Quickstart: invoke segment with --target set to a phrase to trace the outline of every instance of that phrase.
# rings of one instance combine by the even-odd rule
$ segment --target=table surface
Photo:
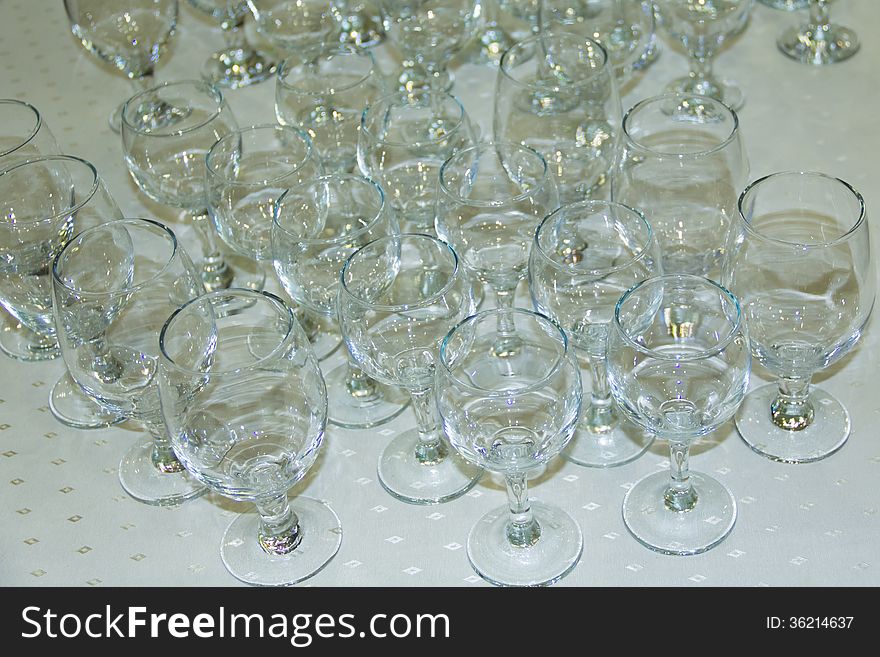
[[[645,475],[668,466],[665,444],[656,443],[643,457],[625,466],[604,470],[583,468],[556,458],[531,488],[532,497],[560,505],[576,519],[584,532],[584,552],[579,564],[558,586],[880,586],[880,446],[873,423],[880,421],[876,376],[880,363],[880,330],[870,324],[862,342],[848,357],[818,377],[824,387],[844,401],[852,417],[852,435],[842,450],[821,462],[797,466],[775,463],[750,451],[730,422],[694,448],[691,467],[721,479],[734,494],[740,511],[734,531],[722,544],[702,555],[679,557],[656,554],[635,541],[623,525],[620,509],[625,490]],[[141,429],[126,424],[104,430],[80,431],[61,426],[47,410],[47,392],[63,370],[63,362],[23,363],[0,357],[0,585],[65,586],[237,585],[221,563],[218,543],[233,515],[250,507],[210,495],[174,509],[153,508],[128,498],[117,481],[117,463]],[[806,16],[772,10],[756,2],[748,30],[717,57],[717,71],[738,81],[747,97],[739,116],[754,178],[779,170],[819,170],[845,179],[862,192],[870,212],[880,205],[877,109],[880,105],[880,2],[850,0],[833,4],[832,17],[857,29],[863,40],[861,52],[847,62],[829,67],[810,67],[790,61],[777,51],[774,40],[783,27]],[[390,497],[377,481],[376,464],[381,449],[394,434],[415,424],[409,409],[391,423],[365,432],[328,427],[321,459],[293,492],[327,500],[339,515],[344,530],[341,550],[325,569],[303,584],[322,586],[487,586],[469,566],[465,547],[469,530],[485,512],[506,502],[503,486],[488,475],[467,495],[439,506],[410,506]],[[145,200],[125,171],[118,136],[109,131],[106,119],[116,103],[130,93],[130,84],[83,50],[70,33],[62,3],[49,0],[4,0],[0,37],[0,96],[27,100],[39,108],[63,150],[93,161],[126,215],[155,217],[178,231],[190,252],[199,253],[194,235],[169,209]],[[182,1],[179,27],[156,72],[159,80],[196,78],[202,62],[221,42],[219,30]],[[456,67],[456,92],[486,135],[490,131],[495,69],[467,64]],[[661,91],[665,82],[686,71],[686,58],[665,38],[660,59],[623,95],[624,108]],[[273,81],[226,93],[241,124],[273,122]],[[377,54],[388,71],[394,61],[384,45]],[[756,369],[752,386],[768,375]]]

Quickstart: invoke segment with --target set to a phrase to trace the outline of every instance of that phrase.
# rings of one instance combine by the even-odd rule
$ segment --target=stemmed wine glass
[[[735,110],[740,109],[744,102],[744,95],[737,85],[730,81],[717,79],[713,73],[713,59],[721,45],[730,38],[741,32],[748,20],[752,0],[654,0],[664,28],[685,47],[689,54],[691,70],[688,75],[672,81],[667,87],[667,92],[678,92],[712,97]]]
[[[214,19],[220,25],[225,43],[224,48],[213,53],[204,64],[202,74],[205,79],[222,87],[239,88],[267,79],[276,69],[276,64],[248,44],[244,32],[244,20],[250,13],[246,0],[188,0],[191,6]]]
[[[662,273],[660,250],[652,230],[641,212],[617,203],[604,201],[583,201],[561,207],[543,220],[535,234],[529,264],[529,287],[535,308],[553,319],[566,331],[576,355],[586,359],[592,386],[589,406],[585,404],[574,438],[563,453],[568,460],[588,467],[610,467],[627,463],[641,456],[651,446],[653,435],[622,419],[614,406],[607,380],[605,364],[607,335],[616,304],[622,294],[636,283]]]
[[[260,288],[266,276],[260,271],[247,271],[247,264],[236,263],[235,271],[221,253],[216,233],[209,220],[205,161],[208,151],[222,137],[236,131],[238,125],[219,88],[203,80],[189,80],[176,82],[167,82],[132,97],[125,104],[123,113],[122,142],[126,165],[137,186],[153,201],[182,209],[190,217],[204,242],[206,254],[200,265],[202,281],[207,290],[235,287]],[[174,119],[154,124],[143,109],[158,102],[163,104]]]
[[[276,47],[288,54],[301,56],[307,58],[315,58],[331,43],[336,42],[340,27],[339,22],[338,8],[335,1],[319,0],[247,0],[247,4],[255,19],[257,31]]]
[[[740,297],[754,358],[778,379],[776,384],[766,384],[750,392],[736,418],[738,431],[753,450],[771,459],[788,463],[812,462],[828,456],[843,446],[850,433],[850,418],[844,405],[825,390],[811,385],[813,375],[846,355],[861,337],[873,307],[876,285],[864,199],[843,180],[812,172],[782,172],[759,179],[748,186],[739,199],[739,215],[732,228],[721,281]]]
[[[179,10],[178,0],[125,0],[121,2],[108,2],[104,0],[63,0],[73,34],[78,38],[85,49],[115,67],[142,91],[154,86],[153,72],[162,52],[175,29]],[[167,107],[160,104],[141,107],[146,113],[143,118],[158,124],[168,118]],[[111,129],[118,133],[121,129],[122,103],[111,114],[109,121]]]
[[[138,441],[123,457],[119,466],[119,479],[124,489],[136,500],[151,505],[174,506],[205,493],[205,487],[187,475],[174,453],[161,414],[157,375],[159,352],[159,333],[164,321],[173,310],[203,292],[197,270],[168,227],[151,220],[124,218],[83,231],[59,252],[51,268],[55,315],[62,353],[73,378],[90,397],[110,411],[144,424],[151,437]]]
[[[289,307],[279,298],[266,292],[234,289],[209,293],[175,311],[160,330],[159,387],[163,413],[174,448],[189,472],[221,495],[237,500],[254,502],[259,514],[241,513],[226,530],[219,548],[223,562],[230,574],[252,585],[290,585],[314,575],[332,559],[340,547],[342,531],[338,517],[327,503],[300,495],[291,503],[287,492],[303,478],[318,457],[326,426],[327,401],[323,380],[308,340]]]
[[[831,22],[830,15],[829,0],[809,0],[810,14],[808,23],[786,29],[778,38],[777,45],[782,52],[789,57],[806,64],[823,65],[844,61],[858,52],[860,45],[859,37],[854,30]]]
[[[0,171],[0,285],[0,303],[21,325],[24,330],[8,333],[9,338],[15,338],[8,353],[18,359],[28,361],[50,359],[59,355],[57,330],[52,312],[51,263],[56,254],[81,230],[122,217],[121,212],[92,164],[79,158],[62,155],[38,155],[31,141],[14,151],[23,158],[11,154],[0,160],[0,168],[10,159],[10,167]],[[105,410],[85,396],[66,372],[53,386],[49,396],[49,410],[61,423],[77,428],[101,428],[120,421],[119,414]]]
[[[387,385],[400,386],[409,392],[418,428],[397,435],[382,453],[378,467],[378,479],[389,493],[400,500],[415,504],[436,504],[456,498],[468,491],[479,479],[481,471],[462,461],[449,446],[442,434],[435,401],[434,372],[440,342],[450,329],[474,311],[470,284],[454,251],[445,243],[427,235],[404,234],[376,239],[352,254],[342,269],[338,300],[338,311],[342,334],[354,358],[366,374]]]
[[[582,552],[583,536],[575,520],[556,506],[529,500],[527,475],[558,455],[574,433],[583,395],[577,361],[561,328],[542,315],[523,310],[492,309],[467,318],[446,335],[440,350],[440,363],[436,371],[438,407],[444,430],[455,449],[469,461],[505,477],[509,505],[488,512],[471,530],[467,543],[468,558],[478,574],[494,584],[527,586],[548,585],[560,579],[576,565]],[[492,347],[499,339],[499,316],[507,315],[504,321],[513,324],[525,347],[513,357],[501,360],[492,355]]]
[[[286,292],[300,305],[331,320],[337,316],[337,298],[342,266],[350,255],[373,240],[398,233],[397,222],[387,206],[381,188],[374,182],[356,175],[337,173],[313,179],[286,190],[276,204],[271,235],[271,242],[275,271]],[[346,348],[346,363],[327,372],[324,377],[328,396],[328,419],[331,423],[348,428],[368,428],[386,422],[400,414],[406,406],[390,398],[389,389],[364,375]]]
[[[625,293],[617,304],[608,337],[607,352],[608,381],[619,408],[631,421],[669,441],[671,473],[657,472],[640,480],[628,490],[623,503],[623,519],[629,531],[641,544],[665,554],[685,555],[703,552],[720,543],[731,532],[737,515],[735,498],[720,482],[705,474],[689,471],[689,450],[693,440],[712,432],[734,415],[746,392],[750,370],[750,352],[738,300],[719,284],[704,278],[685,274],[671,274],[644,280]]]

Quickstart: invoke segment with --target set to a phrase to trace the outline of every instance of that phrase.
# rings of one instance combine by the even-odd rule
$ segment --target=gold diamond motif
[[[140,561],[147,557],[143,554],[141,553],[137,553],[139,554],[132,555],[130,558],[135,561]]]
[[[30,546],[39,543],[39,539],[31,537],[33,538],[24,539],[24,543]]]
[[[12,480],[9,482],[13,485],[19,485],[25,482],[23,481],[25,480],[18,478],[16,478]]]
[[[74,489],[71,487],[67,486],[60,489],[59,488],[59,492],[66,494],[73,491]]]
[[[75,523],[82,519],[82,517],[78,515],[74,515],[70,517],[67,520],[73,523]]]
[[[86,554],[92,550],[93,549],[89,546],[83,546],[76,551],[80,553],[81,554]]]

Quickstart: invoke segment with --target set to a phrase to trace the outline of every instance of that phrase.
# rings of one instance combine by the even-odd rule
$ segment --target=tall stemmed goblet
[[[732,109],[740,109],[744,102],[744,95],[737,85],[731,81],[718,79],[713,72],[713,59],[718,50],[725,41],[743,30],[748,18],[752,0],[656,0],[655,4],[661,16],[661,23],[671,36],[681,42],[690,56],[690,70],[688,75],[672,81],[667,87],[667,91],[708,96],[720,101]]]
[[[0,172],[0,303],[22,326],[24,330],[8,333],[9,338],[16,338],[8,352],[15,358],[26,361],[50,359],[59,356],[58,337],[52,309],[51,263],[55,256],[73,236],[86,228],[120,218],[122,214],[92,164],[79,158],[62,155],[34,155]],[[53,386],[49,396],[49,410],[61,423],[77,428],[104,428],[119,421],[118,414],[105,410],[91,401],[66,373]],[[25,145],[15,151],[22,154],[29,148]],[[2,167],[12,156],[8,155],[0,163]]]
[[[265,292],[233,289],[206,294],[177,310],[166,321],[160,335],[159,387],[165,421],[175,450],[188,471],[213,490],[234,500],[254,502],[259,514],[240,514],[227,528],[219,549],[226,569],[239,580],[256,585],[290,585],[310,577],[326,565],[338,551],[342,534],[339,519],[327,503],[300,495],[291,503],[287,492],[302,479],[318,457],[326,426],[327,400],[321,374],[307,337],[282,299]]]
[[[314,179],[286,190],[278,200],[275,210],[271,238],[275,270],[286,292],[302,307],[332,320],[337,317],[337,299],[342,267],[350,255],[373,240],[398,233],[397,222],[385,203],[384,193],[376,183],[360,176],[338,173]],[[386,422],[400,414],[406,406],[389,398],[388,389],[365,375],[356,364],[346,348],[346,363],[327,372],[324,377],[328,396],[328,419],[331,423],[348,428],[368,428]]]
[[[153,201],[183,209],[193,222],[204,244],[205,255],[200,264],[202,281],[208,291],[232,286],[258,288],[264,279],[263,273],[232,268],[221,253],[216,233],[210,222],[207,206],[205,158],[212,145],[220,138],[237,130],[237,123],[219,88],[201,79],[165,83],[134,96],[126,102],[123,114],[122,140],[125,162],[132,177],[139,188]],[[158,102],[166,106],[174,120],[153,124],[142,109]]]
[[[574,34],[549,32],[540,34],[519,43],[503,54],[497,82],[494,113],[494,138],[496,142],[510,141],[529,146],[542,154],[555,177],[561,203],[569,203],[596,194],[607,181],[615,160],[620,130],[621,107],[611,65],[605,50],[596,40]]]
[[[483,144],[457,152],[441,166],[435,223],[438,236],[454,248],[467,272],[494,292],[497,307],[512,310],[517,286],[527,276],[529,255],[536,225],[559,204],[554,180],[543,157],[533,149],[518,144],[503,143]],[[499,313],[498,342],[493,348],[496,357],[507,358],[521,348],[513,323],[505,321],[509,314]]]
[[[64,0],[65,9],[74,35],[78,38],[85,49],[113,66],[134,83],[137,89],[144,90],[154,86],[153,72],[162,52],[175,29],[179,10],[178,0],[125,0],[121,2],[108,2],[104,0]],[[160,123],[171,117],[167,114],[168,108],[160,104],[141,107],[145,113],[144,120]],[[120,132],[123,102],[110,115],[109,123],[113,132]]]
[[[223,87],[240,88],[266,79],[275,72],[276,64],[248,44],[244,32],[244,20],[250,13],[246,0],[188,0],[191,6],[214,19],[220,25],[225,43],[224,48],[211,54],[203,66],[202,75],[208,81]]]
[[[550,585],[560,579],[579,562],[584,539],[576,521],[558,507],[528,499],[527,475],[559,454],[573,435],[581,405],[582,391],[577,361],[561,328],[544,316],[520,309],[509,312],[496,308],[468,318],[452,330],[443,341],[436,375],[438,406],[444,429],[455,449],[469,461],[505,477],[509,504],[486,514],[472,529],[467,540],[467,553],[474,570],[485,579],[497,585],[518,586]],[[500,338],[498,327],[501,314],[508,314],[504,321],[514,324],[525,348],[509,359],[499,360],[492,355],[492,347]]]
[[[396,213],[402,230],[429,233],[433,232],[440,166],[456,152],[475,145],[476,139],[471,122],[460,101],[452,95],[442,92],[420,92],[412,94],[393,94],[379,99],[364,109],[358,139],[358,162],[361,173],[379,183],[386,195],[386,200]]]
[[[750,352],[739,304],[732,294],[713,281],[687,274],[670,274],[642,281],[623,295],[616,306],[608,337],[607,352],[608,381],[619,408],[631,421],[669,441],[671,475],[660,471],[643,478],[627,491],[623,504],[623,519],[629,531],[641,544],[665,554],[687,555],[703,552],[720,543],[732,530],[736,517],[736,500],[722,484],[706,474],[689,471],[689,452],[692,441],[715,430],[735,413],[745,395],[750,373]]]
[[[161,414],[157,375],[159,352],[159,330],[170,313],[203,291],[197,271],[171,230],[152,220],[126,218],[88,229],[70,241],[53,261],[52,274],[55,315],[62,353],[73,378],[90,397],[110,411],[143,424],[151,436],[137,442],[124,456],[119,465],[119,479],[126,492],[140,502],[161,506],[173,506],[205,493],[205,487],[187,475],[174,453]]]
[[[307,132],[327,171],[349,172],[355,168],[357,161],[357,145],[361,116],[365,107],[382,95],[380,73],[371,52],[343,48],[335,51],[328,51],[316,59],[293,56],[281,64],[277,76],[275,94],[275,115],[280,124],[293,126]]]
[[[778,38],[777,45],[786,56],[806,64],[825,65],[843,61],[857,53],[860,47],[859,37],[854,30],[831,22],[830,15],[829,0],[809,0],[810,14],[808,23],[786,29]]]
[[[340,29],[337,2],[322,0],[247,0],[247,4],[255,18],[257,31],[276,47],[289,54],[312,58],[317,57],[328,44],[336,42],[338,33]]]
[[[747,183],[749,167],[736,113],[717,100],[686,94],[667,94],[641,101],[628,111],[623,122],[624,144],[612,184],[612,199],[644,212],[660,244],[665,272],[691,273],[718,279],[728,228],[735,217],[737,196]]]
[[[430,89],[439,92],[448,91],[452,87],[453,79],[448,69],[449,60],[461,50],[475,35],[478,28],[481,5],[481,0],[387,0],[388,9],[386,31],[390,42],[399,49],[403,57],[403,70],[397,77],[398,88],[402,93]]]
[[[876,285],[864,199],[846,182],[815,172],[783,172],[762,178],[749,185],[739,199],[739,216],[732,228],[721,280],[740,298],[754,356],[778,381],[750,391],[736,419],[738,431],[753,450],[776,461],[796,464],[825,458],[842,447],[850,432],[850,418],[843,404],[828,392],[810,384],[814,373],[831,365],[850,351],[862,335],[874,303]]]
[[[462,461],[449,446],[442,434],[435,398],[434,371],[440,342],[450,329],[474,311],[470,284],[452,247],[432,237],[415,233],[381,238],[363,247],[350,256],[342,270],[338,301],[338,311],[343,337],[354,358],[366,374],[387,385],[400,386],[409,392],[418,428],[398,434],[384,450],[379,460],[378,477],[385,489],[397,499],[414,504],[436,504],[456,498],[468,491],[479,479],[481,471]]]
[[[537,229],[529,263],[529,287],[535,308],[553,319],[567,332],[576,355],[585,360],[592,384],[589,406],[585,404],[574,438],[563,453],[564,457],[577,464],[592,467],[610,467],[627,463],[641,456],[653,441],[654,436],[620,417],[614,406],[607,380],[605,363],[607,335],[616,304],[622,294],[636,283],[662,273],[660,249],[649,225],[641,212],[620,204],[606,201],[584,201],[561,207],[545,219]]]

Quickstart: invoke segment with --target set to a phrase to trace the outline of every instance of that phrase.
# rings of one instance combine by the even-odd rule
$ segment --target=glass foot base
[[[579,560],[583,549],[583,539],[582,532],[573,518],[559,508],[536,501],[531,501],[531,511],[541,530],[540,536],[536,543],[528,547],[516,547],[509,542],[506,530],[511,515],[508,506],[500,507],[483,516],[471,530],[467,543],[468,557],[473,568],[482,578],[497,586],[543,586],[553,584],[572,570]]]
[[[339,518],[329,505],[318,500],[305,497],[298,497],[290,502],[291,508],[298,518],[302,539],[298,546],[285,556],[267,553],[259,544],[260,518],[256,512],[241,514],[230,525],[224,534],[220,549],[222,561],[229,572],[238,579],[251,585],[264,586],[289,586],[313,576],[329,563],[339,550],[342,538],[342,530]]]
[[[802,63],[816,65],[825,65],[844,61],[857,53],[860,47],[860,43],[857,34],[851,29],[835,25],[830,25],[825,29],[821,29],[815,26],[808,25],[786,29],[777,40],[777,46],[783,54]]]
[[[745,98],[742,92],[735,83],[725,80],[699,80],[689,76],[685,76],[676,79],[667,85],[665,91],[670,93],[675,92],[708,96],[723,103],[732,110],[738,110],[743,106]]]
[[[123,457],[119,466],[119,480],[124,490],[137,501],[156,506],[175,506],[204,494],[208,489],[182,469],[180,472],[166,473],[160,472],[153,463],[152,458],[154,442],[148,435],[132,447]]]
[[[203,67],[202,74],[205,79],[220,86],[234,89],[250,85],[268,79],[276,70],[276,63],[268,60],[261,54],[251,49],[237,49],[219,51],[212,54]]]
[[[433,89],[449,92],[452,88],[454,83],[454,77],[451,72],[445,71],[432,77],[423,72],[417,71],[411,68],[405,68],[396,79],[399,92],[405,94],[418,92]]]
[[[352,429],[363,429],[381,425],[388,422],[399,415],[408,405],[408,401],[394,398],[399,396],[392,388],[376,382],[376,392],[370,399],[361,399],[352,395],[348,388],[349,372],[348,364],[344,363],[331,370],[324,376],[328,398],[328,421],[337,426]]]
[[[126,418],[114,414],[107,411],[87,395],[72,379],[69,372],[65,372],[52,388],[49,397],[49,408],[53,416],[64,425],[79,429],[92,429],[105,428],[122,422]]]
[[[778,393],[778,387],[775,383],[762,386],[747,394],[735,418],[737,430],[744,441],[756,452],[775,461],[787,463],[804,463],[820,460],[839,450],[849,437],[851,428],[849,415],[844,406],[835,398],[820,388],[812,387],[810,397],[814,410],[813,422],[806,428],[799,431],[791,431],[780,428],[772,422],[770,408]]]
[[[623,520],[630,533],[641,543],[652,550],[671,555],[690,555],[705,552],[720,543],[732,530],[736,517],[736,502],[730,492],[718,481],[704,474],[690,471],[690,479],[698,497],[695,507],[687,511],[674,511],[667,508],[664,501],[664,495],[671,481],[669,471],[662,471],[650,475],[637,482],[626,494],[623,504]]]
[[[396,436],[381,454],[378,466],[378,475],[380,482],[387,492],[397,499],[408,503],[425,505],[442,503],[459,497],[472,488],[479,480],[483,471],[463,460],[451,447],[447,445],[448,455],[437,464],[427,465],[420,463],[415,456],[415,451],[419,438],[417,430],[411,429]]]
[[[242,256],[231,254],[224,254],[223,258],[226,264],[224,269],[215,271],[204,262],[200,263],[200,272],[203,284],[207,292],[231,288],[240,288],[258,291],[264,290],[266,275],[258,263]]]
[[[0,351],[16,360],[28,362],[51,360],[59,356],[60,352],[57,343],[40,340],[36,333],[27,328],[11,316],[6,316],[0,327]]]
[[[594,433],[582,424],[578,427],[574,436],[562,454],[565,459],[581,466],[603,468],[619,466],[630,462],[638,458],[650,447],[654,440],[654,435],[644,431],[632,424],[624,422],[619,424],[606,433]]]

